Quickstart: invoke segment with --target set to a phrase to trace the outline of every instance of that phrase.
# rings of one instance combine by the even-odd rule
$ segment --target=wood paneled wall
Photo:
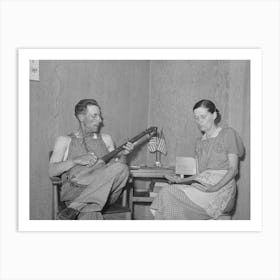
[[[197,128],[193,118],[193,107],[196,102],[202,99],[210,99],[215,103],[222,116],[221,126],[231,126],[236,129],[243,139],[247,153],[240,165],[240,177],[238,181],[238,185],[239,193],[237,203],[237,208],[234,217],[236,219],[250,219],[250,105],[250,70],[248,61],[213,61],[152,61],[151,63],[149,115],[149,124],[163,128],[168,152],[167,156],[162,155],[162,161],[164,165],[169,165],[174,166],[176,156],[192,156],[194,153],[194,144],[196,139],[202,135]],[[148,152],[147,157],[149,164],[153,164],[155,160],[155,155]]]
[[[110,133],[117,145],[122,144],[126,139],[134,136],[146,128],[148,121],[149,67],[149,61],[40,61],[40,82],[30,81],[30,88],[30,207],[31,219],[51,219],[52,189],[47,173],[48,167],[48,153],[53,147],[56,137],[67,134],[77,128],[78,124],[74,116],[74,106],[82,98],[95,98],[101,106],[104,118],[104,124],[103,131]],[[142,146],[133,156],[132,161],[136,163],[146,162],[146,146]]]
[[[229,62],[223,61],[151,61],[151,87],[149,111],[149,123],[157,126],[163,128],[167,144],[168,152],[167,156],[162,156],[162,162],[166,165],[175,165],[175,156],[192,156],[194,153],[194,145],[196,138],[201,136],[193,119],[193,113],[192,109],[195,103],[202,99],[209,99],[213,101],[222,114],[222,120],[221,125],[227,125],[228,119],[229,81]],[[148,158],[149,162],[153,162],[155,155],[148,154]]]
[[[95,98],[101,106],[104,118],[104,126],[103,131],[112,135],[117,145],[121,144],[127,138],[134,136],[152,124],[164,129],[168,152],[167,156],[162,156],[163,165],[175,165],[175,156],[191,156],[194,152],[194,144],[196,139],[200,134],[193,120],[192,108],[195,103],[201,99],[210,99],[217,105],[222,115],[222,125],[231,125],[238,131],[245,140],[246,149],[249,150],[249,106],[250,102],[249,75],[248,63],[240,61],[94,61],[40,61],[40,82],[30,81],[30,207],[31,219],[51,219],[52,188],[47,174],[48,166],[48,154],[52,147],[57,136],[67,134],[77,128],[77,122],[73,113],[75,104],[82,98]],[[248,157],[246,163],[241,165],[241,174],[248,177],[242,181],[242,198],[238,201],[237,219],[249,219],[250,190],[249,171],[250,163]],[[131,160],[133,164],[153,164],[156,156],[148,152],[144,144],[134,154]],[[236,115],[239,111],[237,103],[243,98],[247,99],[247,103],[243,110],[243,117]],[[244,120],[247,127],[241,126]]]
[[[229,99],[229,125],[235,128],[240,134],[243,140],[245,147],[245,157],[241,160],[239,169],[240,171],[238,183],[238,197],[234,219],[250,219],[250,207],[251,203],[250,194],[251,193],[250,182],[250,134],[250,61],[232,61],[230,65],[231,81]]]

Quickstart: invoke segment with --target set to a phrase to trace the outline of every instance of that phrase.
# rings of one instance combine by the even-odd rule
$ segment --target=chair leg
[[[132,213],[131,212],[127,212],[126,215],[126,220],[132,220]]]
[[[134,181],[131,179],[130,178],[129,185],[129,208],[131,212],[131,219],[135,218],[134,217],[133,212],[134,208],[133,201],[133,187]]]
[[[126,207],[127,205],[127,189],[124,189],[122,196],[122,206]]]
[[[55,221],[58,213],[58,192],[57,185],[54,185],[53,188],[53,218]]]

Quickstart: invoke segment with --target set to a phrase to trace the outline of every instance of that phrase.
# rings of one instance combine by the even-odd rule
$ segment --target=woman
[[[172,184],[167,186],[162,189],[154,200],[151,206],[151,210],[156,219],[192,219],[196,220],[205,219],[216,219],[221,215],[230,212],[235,205],[236,187],[235,178],[238,173],[238,167],[239,159],[244,153],[244,147],[241,139],[234,129],[230,128],[223,128],[217,125],[221,119],[221,115],[213,102],[209,100],[201,100],[195,104],[193,108],[194,118],[203,135],[196,143],[196,155],[198,166],[198,174],[192,176],[187,178],[180,178],[176,176],[165,176]]]

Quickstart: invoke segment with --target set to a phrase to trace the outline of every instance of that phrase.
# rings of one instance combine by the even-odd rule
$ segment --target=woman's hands
[[[164,176],[168,181],[169,183],[178,184],[182,184],[186,183],[187,184],[194,180],[196,179],[192,176],[191,178],[180,178],[179,176],[173,175],[166,175]],[[203,184],[203,185],[197,182],[193,183],[190,186],[194,187],[202,191],[207,192],[215,192],[218,190],[215,186],[208,184]]]
[[[170,182],[168,183],[173,183],[177,184],[182,183],[183,179],[175,175],[165,175],[164,177]]]

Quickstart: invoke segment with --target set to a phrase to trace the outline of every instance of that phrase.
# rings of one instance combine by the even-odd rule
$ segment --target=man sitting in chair
[[[87,220],[103,219],[101,212],[105,205],[113,204],[117,200],[126,184],[129,174],[128,168],[126,164],[126,156],[133,150],[134,146],[130,141],[122,148],[124,148],[118,155],[118,157],[106,164],[98,158],[100,158],[115,148],[111,136],[100,132],[102,121],[101,109],[95,99],[84,99],[79,101],[75,107],[75,115],[79,122],[79,127],[77,131],[66,136],[61,136],[57,138],[49,164],[49,177],[62,175],[62,179],[61,200],[66,202],[67,207],[58,214],[57,219],[66,220],[80,219]]]

